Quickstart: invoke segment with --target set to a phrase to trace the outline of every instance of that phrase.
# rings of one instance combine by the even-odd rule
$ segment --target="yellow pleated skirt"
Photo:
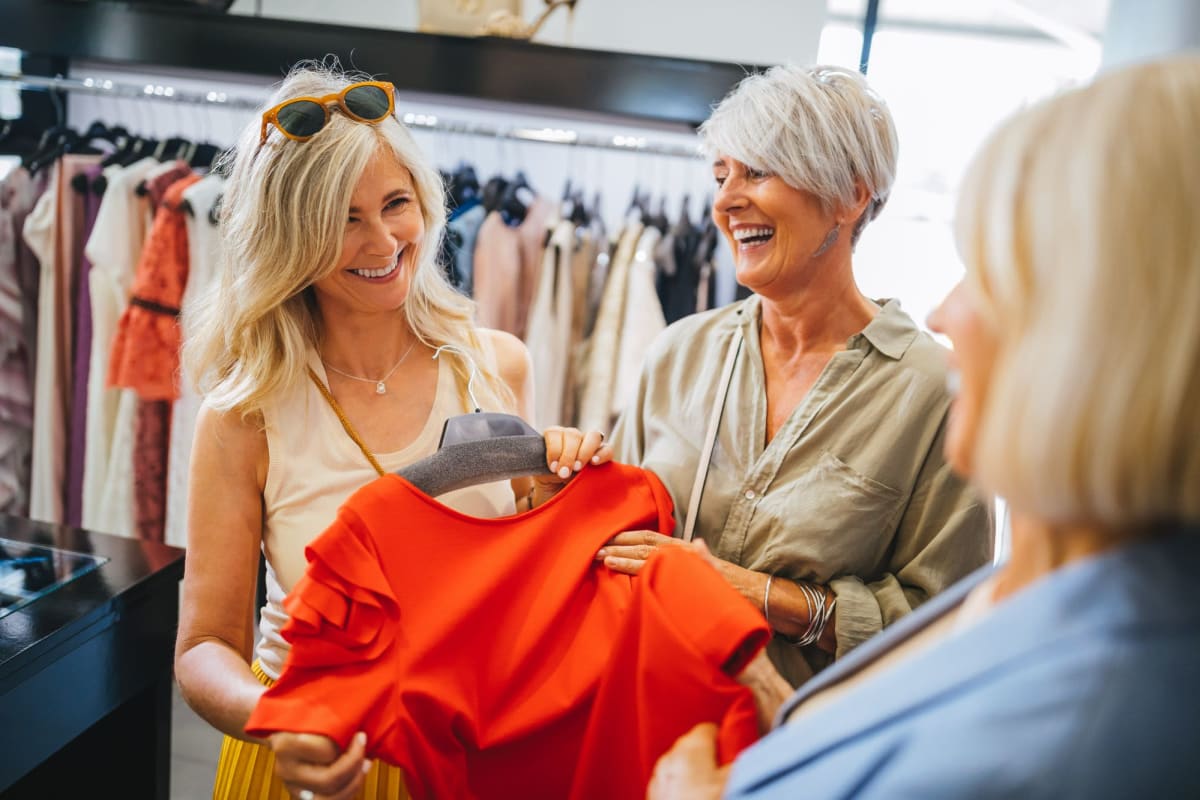
[[[222,744],[213,791],[213,800],[290,800],[290,796],[274,771],[274,754],[267,746],[225,736]],[[357,797],[358,800],[406,800],[409,796],[406,790],[401,769],[375,760]],[[255,661],[252,665],[253,674],[267,687],[273,683]]]

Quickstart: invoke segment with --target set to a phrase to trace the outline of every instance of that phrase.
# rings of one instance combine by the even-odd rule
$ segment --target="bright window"
[[[1031,27],[1028,20],[1008,14],[1008,27],[1000,27],[1014,3],[951,3],[946,13],[958,9],[958,16],[937,22],[929,4],[884,0],[871,48],[868,79],[889,104],[898,129],[900,152],[897,180],[887,209],[865,232],[854,259],[862,290],[874,297],[896,297],[919,324],[963,275],[952,234],[955,194],[964,169],[991,130],[1003,119],[1030,103],[1091,78],[1099,64],[1099,44],[1084,31],[1042,20],[1058,39]],[[838,13],[840,6],[862,6],[859,0],[831,3],[832,17],[822,36],[818,61],[858,67],[862,44],[861,15]],[[966,7],[974,9],[978,19],[963,19]],[[1098,24],[1093,14],[1086,25]]]

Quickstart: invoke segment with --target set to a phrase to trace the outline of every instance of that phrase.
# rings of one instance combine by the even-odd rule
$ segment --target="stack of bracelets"
[[[826,626],[833,615],[836,604],[836,597],[827,603],[827,591],[812,585],[805,581],[798,581],[794,584],[800,589],[805,598],[808,609],[808,624],[804,632],[799,637],[787,639],[796,646],[809,646],[820,640]],[[769,603],[770,589],[775,575],[769,575],[764,589],[763,604],[764,617],[770,625]]]

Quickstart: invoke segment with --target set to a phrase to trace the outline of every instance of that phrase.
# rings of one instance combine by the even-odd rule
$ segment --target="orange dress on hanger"
[[[292,645],[282,675],[260,700],[245,729],[255,737],[282,730],[325,734],[345,748],[356,731],[366,731],[368,756],[400,766],[413,798],[598,798],[643,796],[654,763],[683,733],[702,721],[721,724],[721,760],[730,760],[759,736],[752,693],[733,679],[770,635],[760,613],[696,554],[677,548],[658,553],[638,578],[613,572],[594,560],[595,551],[616,532],[635,529],[674,530],[671,498],[653,474],[633,466],[610,464],[585,469],[556,496],[531,512],[497,519],[475,519],[442,505],[396,475],[387,475],[358,490],[342,508],[335,523],[307,547],[308,570],[285,602],[290,618],[282,633]]]

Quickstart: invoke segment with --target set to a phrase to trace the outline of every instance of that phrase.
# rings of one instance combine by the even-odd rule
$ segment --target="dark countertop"
[[[52,650],[90,628],[106,626],[127,607],[135,604],[164,581],[177,584],[183,573],[184,550],[157,543],[97,533],[0,514],[0,538],[41,545],[108,558],[107,562],[0,619],[0,689],[29,668],[33,668]]]

